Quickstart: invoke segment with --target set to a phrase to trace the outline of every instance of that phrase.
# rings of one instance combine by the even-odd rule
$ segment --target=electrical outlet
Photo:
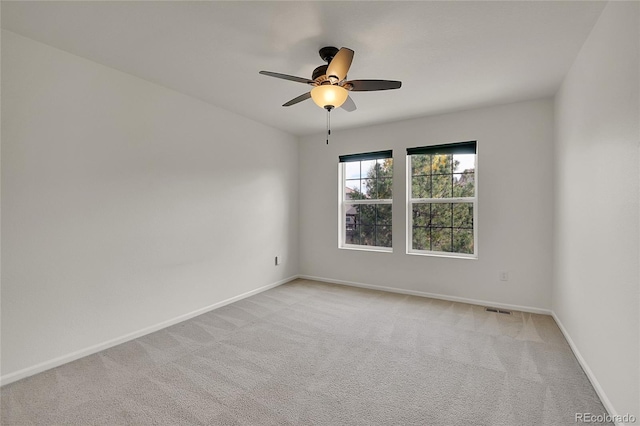
[[[505,282],[509,280],[508,271],[500,271],[499,273],[499,277],[500,281],[505,281]]]

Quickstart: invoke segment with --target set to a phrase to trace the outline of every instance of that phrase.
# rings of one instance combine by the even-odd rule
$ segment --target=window
[[[383,251],[391,251],[392,243],[392,184],[393,166],[392,151],[375,152],[340,156],[339,173],[340,190],[339,215],[339,248],[365,249]]]
[[[408,229],[407,252],[417,254],[448,255],[477,258],[477,235],[476,156],[476,141],[407,149],[408,191]]]

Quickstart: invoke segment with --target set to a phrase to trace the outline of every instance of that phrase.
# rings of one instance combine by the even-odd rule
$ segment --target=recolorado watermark
[[[619,415],[611,415],[607,413],[600,414],[586,413],[575,413],[575,423],[602,423],[607,422],[616,424],[623,423],[628,424],[632,423],[636,423],[637,419],[634,415],[629,414]]]

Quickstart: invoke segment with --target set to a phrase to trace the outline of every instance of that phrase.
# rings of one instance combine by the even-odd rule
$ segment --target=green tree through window
[[[422,148],[424,153],[410,154],[410,181],[411,189],[410,198],[411,220],[410,230],[411,237],[410,250],[416,252],[441,252],[475,255],[475,242],[474,212],[476,200],[475,193],[475,142],[470,153],[470,146],[459,153],[445,145],[433,149],[433,153],[429,152],[429,147]]]
[[[393,161],[389,152],[384,151],[384,158],[375,158],[375,152],[368,158],[345,161],[342,165],[343,198],[341,209],[342,242],[341,246],[363,246],[389,248],[392,246],[392,199]]]

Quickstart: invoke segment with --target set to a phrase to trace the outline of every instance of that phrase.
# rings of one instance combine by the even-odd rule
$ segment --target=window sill
[[[438,252],[414,251],[408,251],[405,253],[409,255],[422,256],[433,257],[450,258],[457,259],[474,260],[478,260],[478,255],[469,255],[452,253]]]
[[[373,252],[392,253],[393,249],[390,247],[381,247],[369,246],[347,245],[342,245],[344,246],[339,246],[338,248],[343,250],[366,251]]]

